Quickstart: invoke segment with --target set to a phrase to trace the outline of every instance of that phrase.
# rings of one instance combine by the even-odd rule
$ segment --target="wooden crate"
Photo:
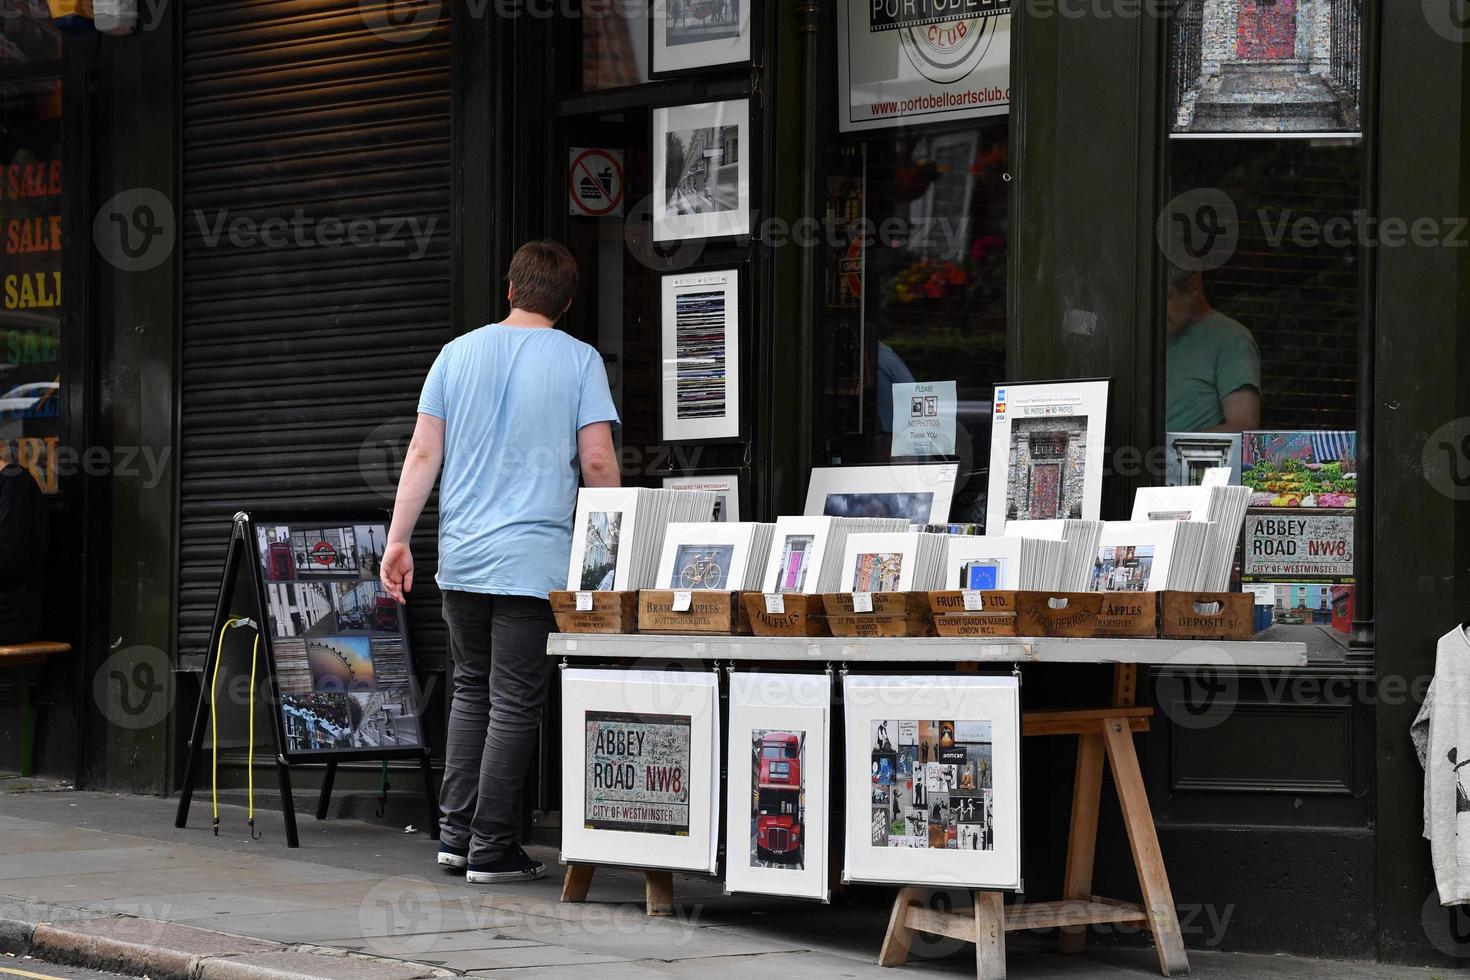
[[[1018,635],[1052,637],[1090,637],[1094,634],[1102,604],[1102,593],[1078,593],[1023,591],[1016,594]]]
[[[577,611],[577,591],[554,591],[548,595],[559,632],[567,633],[634,633],[637,629],[637,592],[594,591],[582,593],[590,598],[593,607],[589,610]]]
[[[1158,636],[1159,622],[1159,601],[1157,592],[1103,592],[1101,606],[1094,635],[1098,637],[1129,638],[1154,638]]]
[[[741,592],[714,590],[693,590],[689,592],[690,601],[688,610],[674,611],[675,599],[679,593],[672,590],[641,590],[638,594],[638,633],[671,634],[749,635],[752,631],[740,600]]]
[[[933,617],[927,592],[890,592],[886,593],[872,593],[872,612],[855,612],[852,593],[835,593],[821,596],[827,615],[827,625],[834,637],[922,637],[935,635]]]
[[[1162,592],[1161,597],[1161,635],[1167,638],[1213,640],[1249,640],[1255,635],[1254,596],[1249,593],[1220,593]]]
[[[812,637],[828,635],[825,606],[820,596],[796,593],[780,594],[780,610],[768,612],[766,594],[759,592],[745,592],[742,596],[744,612],[754,635],[781,637]]]
[[[979,610],[966,609],[965,602],[967,591],[949,590],[929,593],[931,611],[937,616],[967,612],[1015,612],[1017,591],[1012,590],[986,590],[976,592],[982,605]]]
[[[1017,615],[1013,612],[982,612],[941,613],[935,616],[934,621],[937,634],[942,637],[975,638],[1002,637],[1013,637],[1017,635]]]

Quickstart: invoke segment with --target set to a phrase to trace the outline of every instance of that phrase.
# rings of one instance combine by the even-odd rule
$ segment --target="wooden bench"
[[[72,649],[69,643],[54,641],[35,641],[29,643],[10,645],[0,645],[0,668],[32,668],[42,664],[51,656],[67,653]],[[18,683],[19,718],[21,743],[20,762],[20,775],[30,776],[34,769],[34,725],[31,709],[31,689],[39,672],[27,670]]]

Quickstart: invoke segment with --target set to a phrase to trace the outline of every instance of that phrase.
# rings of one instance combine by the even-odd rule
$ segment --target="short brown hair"
[[[513,255],[506,278],[513,287],[512,306],[556,320],[565,312],[578,289],[580,277],[576,261],[567,248],[558,242],[547,240],[527,242]]]

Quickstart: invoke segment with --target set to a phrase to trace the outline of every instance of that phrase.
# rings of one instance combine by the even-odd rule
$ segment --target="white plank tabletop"
[[[1129,664],[1189,668],[1212,666],[1224,668],[1291,668],[1307,664],[1306,644],[1297,642],[1082,638],[884,638],[688,636],[666,636],[639,634],[553,634],[548,640],[548,655],[561,658],[616,658],[666,660],[773,661],[783,662],[916,664],[967,662],[1088,664]]]

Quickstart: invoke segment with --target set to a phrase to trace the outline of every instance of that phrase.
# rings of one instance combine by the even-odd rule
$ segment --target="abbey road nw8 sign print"
[[[568,861],[701,871],[714,869],[718,841],[719,737],[714,673],[566,669],[562,673],[563,707],[563,859]]]

